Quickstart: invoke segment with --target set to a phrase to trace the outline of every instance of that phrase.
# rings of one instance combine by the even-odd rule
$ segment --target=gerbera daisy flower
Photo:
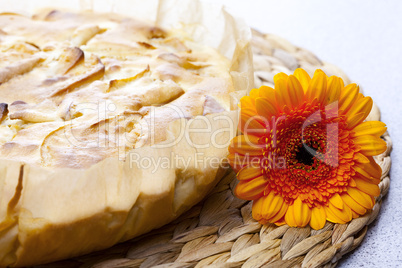
[[[278,225],[285,224],[294,227],[302,227],[308,224],[315,229],[321,229],[325,224],[326,220],[342,224],[362,215],[374,206],[374,198],[380,194],[379,185],[382,171],[372,157],[386,151],[386,144],[380,137],[386,130],[385,124],[378,121],[364,121],[370,112],[373,104],[372,99],[359,93],[359,88],[355,83],[345,86],[342,79],[335,76],[327,77],[323,71],[317,70],[312,78],[302,69],[297,69],[293,75],[277,74],[274,78],[275,88],[263,86],[250,92],[250,96],[243,97],[240,101],[240,119],[239,128],[242,134],[233,139],[229,147],[229,162],[237,173],[238,183],[234,192],[240,199],[253,200],[252,214],[254,218],[263,224],[270,222]]]

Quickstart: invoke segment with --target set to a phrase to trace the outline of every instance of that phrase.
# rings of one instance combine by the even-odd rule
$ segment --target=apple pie
[[[223,174],[222,160],[226,156],[228,143],[236,132],[236,98],[245,93],[238,90],[240,85],[253,85],[249,75],[240,72],[246,61],[239,56],[228,59],[215,48],[195,41],[192,34],[179,27],[166,29],[151,23],[111,13],[77,12],[54,10],[43,10],[30,17],[12,13],[1,13],[0,19],[0,266],[23,266],[49,262],[106,248],[168,223],[203,198]],[[248,39],[236,47],[237,55],[249,55]]]

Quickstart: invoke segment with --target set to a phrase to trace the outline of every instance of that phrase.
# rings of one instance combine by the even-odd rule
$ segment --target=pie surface
[[[180,28],[164,29],[149,23],[111,13],[75,12],[44,10],[30,17],[12,13],[0,13],[0,262],[0,266],[26,266],[59,260],[106,248],[161,226],[176,218],[203,198],[223,175],[225,170],[220,163],[227,154],[227,144],[235,134],[237,121],[235,99],[243,94],[235,90],[240,85],[253,84],[246,75],[253,72],[244,70],[251,61],[248,41],[239,34],[236,55],[229,59],[220,54],[217,50],[194,41],[190,34]]]
[[[50,167],[86,168],[110,156],[124,158],[128,150],[164,140],[167,123],[179,118],[190,118],[199,115],[230,110],[230,92],[234,91],[228,71],[230,62],[214,50],[191,41],[190,37],[179,30],[169,32],[142,22],[112,14],[74,13],[54,11],[34,15],[33,19],[13,14],[0,16],[0,48],[1,52],[0,69],[0,98],[2,110],[0,129],[0,157]]]

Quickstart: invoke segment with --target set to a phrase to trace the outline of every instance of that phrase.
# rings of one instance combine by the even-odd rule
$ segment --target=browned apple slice
[[[71,42],[75,45],[78,46],[84,45],[96,35],[105,31],[96,25],[91,24],[87,25],[87,24],[79,27],[74,31]]]
[[[0,123],[7,117],[8,113],[8,104],[4,103],[0,103]]]
[[[9,119],[19,119],[23,120],[27,122],[36,123],[56,121],[59,118],[57,114],[57,107],[51,100],[46,100],[36,105],[31,105],[21,101],[20,102],[16,101],[9,106]]]
[[[67,47],[69,48],[65,48],[60,58],[59,59],[59,67],[58,72],[64,75],[65,74],[78,64],[84,61],[84,53],[80,48],[76,47]]]
[[[133,82],[133,81],[142,77],[147,73],[149,73],[150,69],[148,64],[147,68],[146,68],[135,75],[131,77],[120,79],[114,79],[109,82],[109,87],[108,92],[113,91],[116,89],[120,88],[118,87],[123,87],[127,85],[128,83]]]
[[[4,67],[0,69],[0,84],[4,83],[11,79],[12,78],[30,71],[31,70],[41,61],[41,57],[37,56],[32,57],[20,60]]]
[[[102,78],[104,74],[105,68],[100,59],[96,56],[92,55],[89,60],[85,62],[74,67],[74,69],[69,72],[70,77],[66,80],[53,85],[53,87],[50,91],[49,97],[54,97],[58,95],[61,95],[66,92],[70,91],[87,83],[89,83],[97,79]]]

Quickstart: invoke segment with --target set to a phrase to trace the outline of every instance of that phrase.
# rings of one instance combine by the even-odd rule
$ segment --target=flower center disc
[[[311,149],[309,151],[306,147],[308,146],[305,144],[301,144],[303,145],[299,147],[299,151],[296,154],[296,159],[298,162],[308,166],[310,166],[314,163],[314,159],[316,155],[316,151],[315,151]]]
[[[342,126],[346,123],[344,118],[330,113],[323,107],[306,104],[301,107],[279,117],[275,122],[275,126],[271,126],[270,136],[266,138],[266,149],[264,153],[265,161],[261,161],[261,166],[268,181],[265,192],[273,191],[283,197],[287,203],[291,204],[298,196],[311,207],[324,205],[335,193],[345,192],[348,185],[348,181],[354,171],[350,168],[354,165],[353,157],[348,156],[345,152],[350,151],[353,155],[354,145],[349,137],[350,133]],[[346,155],[350,158],[340,159],[340,151],[344,157]],[[342,168],[339,170],[339,161],[342,161]],[[275,161],[285,163],[279,166]]]

